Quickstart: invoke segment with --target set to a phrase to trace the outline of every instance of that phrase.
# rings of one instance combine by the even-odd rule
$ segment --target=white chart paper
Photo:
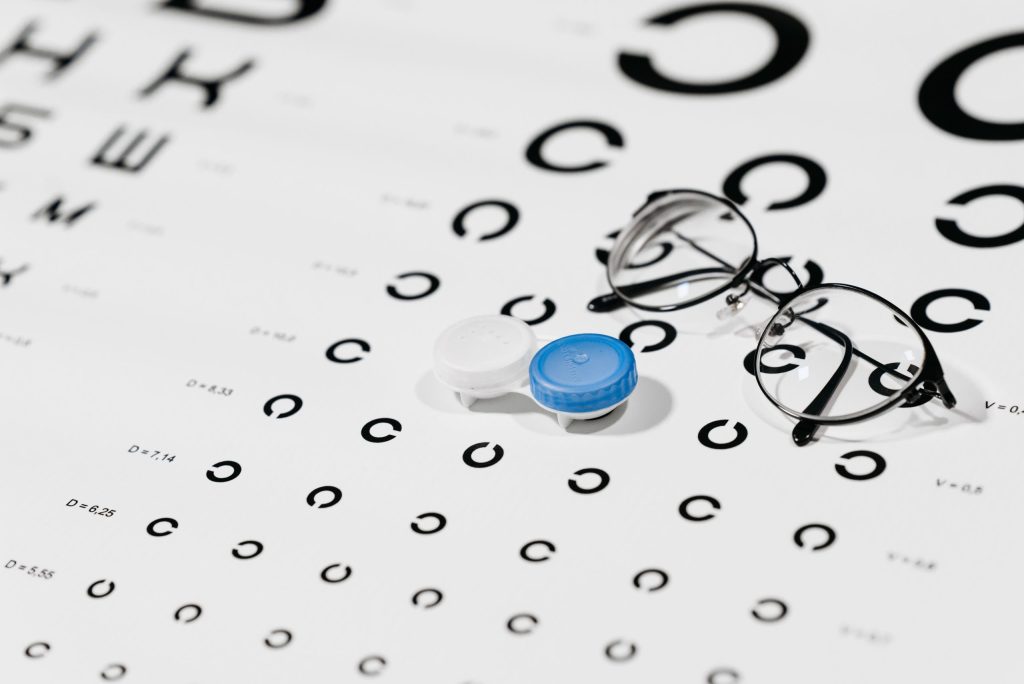
[[[314,0],[6,0],[0,14],[0,682],[387,682],[503,684],[521,682],[1021,682],[1022,551],[1020,260],[1024,254],[1022,15],[1016,2],[710,4],[560,0],[516,3]],[[589,312],[586,303],[609,288],[599,256],[651,191],[688,186],[723,195],[733,177],[758,236],[760,256],[787,256],[801,277],[866,286],[915,315],[939,353],[959,405],[900,408],[867,423],[826,429],[812,446],[793,446],[790,421],[767,401],[743,363],[772,308],[755,300],[732,320],[718,320],[719,300],[677,313]],[[524,394],[463,406],[431,374],[433,340],[455,320],[503,311],[531,322],[539,339],[596,331],[631,343],[641,377],[633,397],[610,417],[564,429]],[[804,194],[819,171],[825,185],[795,207],[772,207]],[[644,83],[635,68],[643,60],[663,85]],[[765,82],[709,89],[753,76]],[[777,268],[765,285],[787,287]]]

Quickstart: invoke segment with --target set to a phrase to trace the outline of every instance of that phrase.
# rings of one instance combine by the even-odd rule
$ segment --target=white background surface
[[[647,50],[667,74],[713,80],[748,73],[772,52],[774,36],[757,20],[722,13],[659,29],[643,21],[680,3],[330,2],[320,14],[289,27],[252,27],[159,9],[153,2],[8,2],[0,10],[0,43],[36,19],[41,46],[73,46],[92,29],[100,41],[56,79],[46,80],[46,62],[17,55],[0,64],[0,100],[51,109],[25,147],[0,150],[0,266],[31,265],[0,292],[0,333],[32,339],[28,347],[0,342],[0,558],[56,570],[49,581],[0,567],[0,673],[10,682],[96,681],[108,664],[123,663],[127,682],[362,681],[355,667],[370,654],[388,659],[380,682],[703,682],[715,668],[733,668],[744,682],[1015,682],[1024,675],[1018,652],[1021,591],[1020,416],[985,408],[985,401],[1021,406],[1019,264],[1024,244],[976,250],[945,241],[933,221],[949,216],[976,235],[1004,234],[1022,222],[1021,206],[998,198],[950,208],[947,200],[971,188],[1019,179],[1021,142],[987,143],[954,137],[932,126],[916,107],[919,84],[938,61],[969,44],[1020,28],[1015,3],[786,3],[811,31],[811,47],[795,70],[759,90],[709,97],[663,94],[625,79],[615,62],[623,48]],[[960,406],[906,410],[799,450],[741,362],[754,343],[738,323],[717,332],[716,304],[665,317],[680,333],[672,346],[637,356],[642,381],[625,410],[604,425],[563,433],[551,416],[514,400],[465,410],[429,376],[432,341],[450,323],[528,294],[556,302],[557,314],[534,329],[541,338],[588,331],[617,335],[637,313],[589,314],[585,302],[606,289],[595,252],[654,188],[689,186],[717,192],[732,168],[770,152],[804,155],[824,166],[829,184],[817,200],[789,211],[764,211],[769,202],[798,194],[804,178],[791,167],[764,167],[743,182],[763,254],[815,259],[830,280],[865,285],[906,308],[933,289],[966,288],[985,294],[993,307],[971,331],[931,334]],[[1011,49],[975,64],[958,86],[964,109],[996,121],[1021,119],[1023,50]],[[526,163],[524,149],[544,129],[574,119],[600,120],[620,130],[626,146],[614,150],[588,131],[567,133],[545,149],[555,161],[608,160],[604,168],[574,175],[547,172]],[[141,174],[121,173],[87,163],[118,125],[171,135],[172,141]],[[254,70],[223,87],[220,103],[204,111],[196,88],[169,83],[145,100],[137,95],[187,46],[190,71],[217,75],[252,57]],[[517,227],[493,242],[474,239],[492,226],[483,210],[461,240],[450,225],[461,208],[486,198],[510,201],[522,212]],[[888,468],[873,481],[844,480],[833,465],[856,448],[882,453]],[[750,435],[738,448],[712,451],[697,442],[699,428],[717,419],[743,422]],[[435,273],[442,287],[422,301],[396,301],[384,289],[407,270]],[[57,195],[97,207],[70,228],[30,218]],[[830,525],[838,541],[819,553],[796,547],[792,533],[809,522]],[[721,501],[716,519],[692,524],[677,513],[681,500],[701,493]],[[605,469],[612,483],[596,495],[575,494],[566,481],[586,466]],[[490,469],[467,468],[461,453],[476,442],[500,443],[506,455]],[[331,364],[323,351],[350,336],[373,348],[358,364]],[[386,415],[403,424],[396,440],[372,445],[359,436],[365,422]],[[265,400],[286,392],[303,397],[303,410],[283,421],[262,414]],[[428,510],[444,513],[449,524],[436,535],[414,535],[409,522]],[[340,487],[344,498],[332,508],[310,509],[304,497],[321,484]],[[768,596],[786,601],[786,619],[762,624],[749,611]],[[652,566],[671,576],[662,592],[638,592],[631,578]],[[535,538],[557,545],[550,561],[527,564],[518,549]],[[243,464],[238,480],[212,484],[204,472],[222,459]],[[930,309],[938,321],[975,316],[966,303],[949,300]],[[617,638],[638,646],[633,660],[613,664],[603,650]],[[536,632],[513,636],[504,625],[517,612],[538,616]],[[229,551],[246,538],[266,544],[261,557],[239,562]],[[332,562],[353,567],[350,580],[326,585],[317,575]],[[445,600],[429,611],[410,604],[414,591],[441,589]],[[150,537],[145,525],[162,516],[179,520],[172,536]],[[117,510],[109,519],[64,506],[70,498]],[[275,628],[294,633],[286,649],[269,650],[262,641]],[[194,624],[174,622],[174,610],[190,602],[204,609]],[[127,452],[132,444],[176,454],[171,464]],[[85,589],[99,578],[117,582],[109,598],[91,599]],[[191,378],[234,389],[226,398],[185,386]],[[52,645],[45,657],[31,660],[22,651],[36,640]],[[292,343],[250,333],[253,327],[295,335]],[[771,311],[753,304],[744,323],[759,324]],[[313,268],[319,262],[345,267],[355,276]],[[970,495],[936,480],[983,487]],[[936,563],[928,572],[903,557]]]

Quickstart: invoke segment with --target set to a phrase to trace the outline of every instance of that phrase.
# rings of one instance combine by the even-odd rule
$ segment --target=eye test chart
[[[1024,20],[1016,2],[904,3],[470,2],[466,0],[7,0],[0,10],[0,680],[13,682],[640,682],[1021,682],[1024,397],[1019,263],[1024,254],[1024,89]],[[805,283],[855,283],[897,304],[929,335],[958,401],[951,411],[936,400],[848,426],[827,426],[808,447],[792,444],[792,423],[760,393],[752,371],[758,330],[776,309],[759,300],[723,320],[724,297],[677,312],[589,311],[586,303],[609,290],[604,267],[615,238],[652,191],[691,187],[731,199],[756,227],[759,256],[784,258]],[[499,313],[523,320],[540,342],[592,332],[621,340],[634,352],[638,380],[627,402],[602,418],[567,425],[521,392],[464,404],[433,373],[435,339],[458,320]],[[764,273],[764,287],[784,293],[792,281],[780,267]]]

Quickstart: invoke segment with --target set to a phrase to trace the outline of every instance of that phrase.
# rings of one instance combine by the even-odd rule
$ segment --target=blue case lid
[[[632,350],[619,340],[605,335],[588,333],[565,336],[546,345],[533,357],[529,371],[531,393],[539,403],[553,410],[570,413],[590,412],[613,406],[628,397],[634,389],[638,380],[635,360]]]

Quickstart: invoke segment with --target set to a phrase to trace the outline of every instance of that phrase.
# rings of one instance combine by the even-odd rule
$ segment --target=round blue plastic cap
[[[635,388],[638,378],[635,360],[632,350],[618,339],[599,334],[577,334],[560,338],[544,346],[533,358],[529,368],[530,387],[534,398],[542,405],[556,411],[571,413],[584,413],[614,406],[629,396]]]

